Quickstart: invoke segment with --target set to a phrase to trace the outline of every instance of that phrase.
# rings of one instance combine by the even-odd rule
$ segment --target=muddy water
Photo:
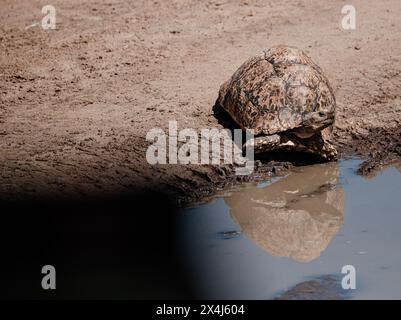
[[[179,221],[182,232],[180,239],[184,258],[192,275],[195,286],[202,298],[243,299],[314,299],[318,298],[367,299],[401,298],[401,164],[387,168],[374,178],[366,179],[355,174],[359,160],[346,160],[335,163],[298,168],[288,176],[252,187],[245,187],[213,202],[184,212]],[[344,265],[353,265],[356,271],[356,289],[344,290],[341,286],[342,275],[341,270]]]

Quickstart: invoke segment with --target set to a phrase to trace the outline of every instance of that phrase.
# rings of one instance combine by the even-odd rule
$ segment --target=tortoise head
[[[294,128],[294,132],[298,137],[303,138],[307,138],[312,136],[316,133],[326,128],[334,123],[335,116],[334,111],[329,111],[321,110],[319,111],[311,112],[305,115],[302,122],[301,126],[295,129]]]

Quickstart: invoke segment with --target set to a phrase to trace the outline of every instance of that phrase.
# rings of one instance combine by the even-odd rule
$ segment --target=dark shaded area
[[[105,198],[97,197],[61,201],[45,198],[22,201],[0,201],[2,217],[0,234],[2,283],[0,297],[4,299],[62,299],[66,298],[81,299],[160,299],[193,298],[192,292],[178,258],[176,242],[176,210],[168,198],[162,194],[151,193],[133,193]],[[56,290],[43,290],[41,286],[42,277],[41,268],[48,264],[56,267]]]

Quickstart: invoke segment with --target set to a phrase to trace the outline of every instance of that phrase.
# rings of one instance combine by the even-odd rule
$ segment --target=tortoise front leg
[[[337,151],[330,141],[323,139],[321,132],[319,132],[310,138],[303,139],[298,137],[294,135],[283,135],[280,145],[276,148],[283,149],[292,150],[314,154],[315,154],[327,161],[332,161],[337,159]]]
[[[324,143],[321,150],[322,150],[322,156],[329,161],[337,160],[337,157],[338,153],[334,146],[329,142],[328,141],[324,141]]]
[[[302,139],[294,135],[281,135],[277,134],[255,137],[253,143],[250,141],[245,144],[244,149],[248,146],[253,146],[255,154],[258,154],[275,150],[283,150],[303,152],[317,155],[327,161],[332,161],[337,159],[337,151],[331,143],[323,138],[320,132],[310,138]]]
[[[251,140],[245,144],[243,148],[249,147],[253,147],[254,148],[254,152],[255,154],[270,151],[275,149],[279,146],[281,142],[281,136],[277,134],[273,134],[275,135],[270,135],[255,137],[253,140],[253,144]]]

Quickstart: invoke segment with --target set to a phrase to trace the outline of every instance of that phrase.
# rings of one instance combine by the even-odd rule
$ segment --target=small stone
[[[242,232],[241,231],[233,230],[234,231],[230,231],[220,232],[220,234],[223,238],[224,239],[231,239],[236,237],[240,235],[241,235]]]

